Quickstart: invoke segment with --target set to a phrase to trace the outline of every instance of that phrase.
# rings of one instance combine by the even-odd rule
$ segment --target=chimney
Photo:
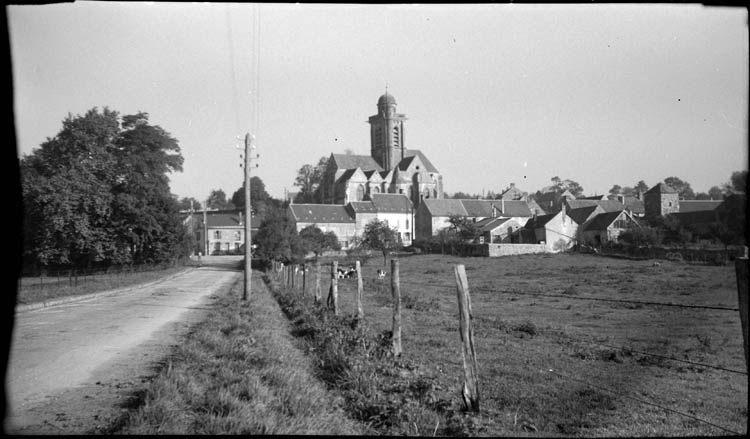
[[[501,212],[505,217],[505,209],[504,202],[505,204],[505,199],[501,199]]]
[[[243,220],[242,211],[240,211],[239,214],[239,225],[243,225]]]

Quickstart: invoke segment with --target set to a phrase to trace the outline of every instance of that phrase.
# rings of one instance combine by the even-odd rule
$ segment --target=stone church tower
[[[376,162],[384,169],[389,170],[395,167],[404,157],[404,122],[406,119],[405,114],[396,114],[396,103],[395,98],[387,93],[387,92],[378,99],[378,114],[371,116],[368,121],[371,126],[371,155]]]

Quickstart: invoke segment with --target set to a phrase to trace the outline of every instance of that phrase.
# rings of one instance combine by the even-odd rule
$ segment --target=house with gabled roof
[[[521,243],[521,236],[519,231],[523,228],[524,223],[519,223],[516,219],[510,218],[485,218],[475,224],[480,234],[479,243]]]
[[[564,251],[570,249],[577,243],[578,225],[567,213],[566,205],[562,204],[560,212],[532,217],[527,221],[521,234],[524,243],[528,242],[535,243],[545,244],[546,251],[554,253]]]
[[[630,228],[639,227],[641,226],[629,211],[622,210],[620,211],[605,212],[597,215],[589,222],[584,226],[580,234],[582,243],[587,245],[598,246],[612,242],[617,242],[621,233]]]
[[[319,228],[324,232],[333,232],[337,236],[342,249],[348,248],[357,232],[356,228],[355,219],[347,208],[343,205],[311,204],[289,204],[287,211],[288,216],[293,222],[298,232],[307,227],[313,225]]]
[[[183,222],[189,231],[195,238],[197,246],[194,251],[195,255],[199,252],[206,255],[230,254],[235,253],[240,254],[244,252],[245,234],[244,211],[240,209],[232,209],[228,210],[189,211]],[[251,220],[251,233],[256,233],[263,219],[253,214]]]
[[[402,194],[408,197],[415,206],[425,199],[443,199],[443,186],[442,175],[422,151],[405,147],[403,127],[406,120],[405,115],[396,113],[396,100],[387,92],[378,99],[378,113],[369,118],[371,143],[371,152],[370,156],[349,154],[331,154],[326,166],[321,184],[318,188],[320,199],[327,204],[343,204],[364,201],[367,196],[381,193]]]
[[[488,218],[510,218],[523,225],[534,214],[525,200],[501,200],[453,199],[433,200],[427,199],[417,207],[415,216],[416,230],[416,237],[428,237],[436,235],[441,229],[450,226],[449,218],[454,215],[458,215],[475,223]]]
[[[612,200],[604,198],[590,199],[581,198],[577,199],[566,199],[562,201],[566,206],[568,211],[589,206],[599,206],[606,212],[620,211],[625,209],[625,207],[619,200]]]

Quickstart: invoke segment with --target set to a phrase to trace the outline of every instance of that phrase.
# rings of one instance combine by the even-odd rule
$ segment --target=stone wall
[[[547,253],[546,244],[470,244],[470,245],[461,246],[460,253],[465,256],[472,256],[495,257],[526,254]]]

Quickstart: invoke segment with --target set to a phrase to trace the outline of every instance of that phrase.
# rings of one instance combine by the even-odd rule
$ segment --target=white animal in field
[[[384,279],[387,273],[383,270],[379,269],[377,272],[377,275],[378,279]]]

